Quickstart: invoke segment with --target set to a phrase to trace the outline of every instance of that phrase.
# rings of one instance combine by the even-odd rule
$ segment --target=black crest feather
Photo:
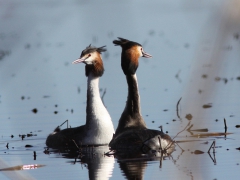
[[[130,40],[119,37],[118,36],[118,40],[114,40],[113,43],[115,46],[120,46],[124,48],[131,48],[133,46],[137,46],[135,45],[139,46],[143,46],[142,45],[136,42],[130,41]]]
[[[101,54],[101,52],[105,52],[106,50],[106,46],[99,47],[99,48],[92,46],[91,45],[91,44],[83,50],[80,57],[85,56],[83,55],[88,54],[96,51]]]

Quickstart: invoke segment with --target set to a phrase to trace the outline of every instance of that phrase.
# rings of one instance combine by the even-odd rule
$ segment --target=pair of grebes
[[[79,59],[75,60],[72,64],[81,63],[85,63],[85,73],[88,78],[87,83],[87,96],[86,119],[86,124],[78,127],[65,129],[61,130],[57,128],[47,137],[46,144],[48,147],[55,148],[59,148],[71,146],[76,143],[79,146],[86,146],[109,145],[110,149],[116,152],[140,151],[141,152],[146,153],[150,150],[157,150],[167,148],[172,146],[173,142],[169,136],[161,131],[150,129],[148,129],[144,120],[141,114],[140,105],[140,96],[138,90],[138,85],[136,73],[138,66],[140,57],[150,58],[152,56],[144,51],[141,44],[122,38],[117,38],[119,39],[112,42],[117,46],[121,46],[122,50],[121,57],[121,66],[126,78],[128,86],[128,95],[125,108],[119,120],[118,126],[115,133],[111,118],[101,99],[99,91],[99,78],[103,75],[104,69],[101,53],[106,51],[105,46],[97,48],[90,45],[83,50]]]

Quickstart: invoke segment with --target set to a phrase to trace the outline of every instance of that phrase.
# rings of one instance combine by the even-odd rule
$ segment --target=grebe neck
[[[99,126],[101,122],[102,124],[103,122],[101,121],[105,121],[105,123],[109,123],[106,121],[111,121],[110,115],[109,114],[102,102],[99,91],[99,77],[94,75],[91,71],[88,76],[87,85],[87,98],[86,117],[86,123],[87,129],[93,129],[97,127],[94,126]],[[100,129],[99,127],[97,128],[99,129]]]
[[[116,135],[128,129],[146,129],[146,125],[141,115],[140,102],[140,96],[138,90],[138,85],[136,73],[132,75],[126,75],[126,77],[128,85],[128,95],[126,105],[124,110],[119,121],[118,127],[116,131]]]
[[[127,108],[131,116],[134,116],[136,114],[141,114],[140,105],[140,97],[138,89],[138,85],[137,78],[136,74],[132,74],[134,75],[126,75],[126,79],[128,84],[128,94],[127,103],[125,108]]]

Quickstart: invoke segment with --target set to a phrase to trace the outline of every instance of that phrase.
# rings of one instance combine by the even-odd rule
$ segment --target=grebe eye
[[[87,56],[90,57],[92,55],[90,54]]]

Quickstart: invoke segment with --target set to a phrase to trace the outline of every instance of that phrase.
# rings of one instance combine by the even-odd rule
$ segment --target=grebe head
[[[101,56],[101,52],[107,51],[106,50],[105,46],[104,46],[97,48],[93,46],[91,46],[91,44],[83,50],[80,56],[80,58],[72,62],[74,64],[80,63],[84,63],[86,65],[85,68],[85,73],[87,77],[91,71],[92,72],[94,76],[98,77],[102,76],[104,71],[103,62]]]
[[[125,75],[130,74],[135,74],[136,71],[138,67],[138,61],[139,57],[151,58],[152,56],[144,51],[142,45],[136,42],[131,41],[123,38],[118,37],[118,40],[114,40],[113,43],[116,46],[121,46],[122,48],[122,59],[121,57],[122,62],[121,63],[123,71]]]

